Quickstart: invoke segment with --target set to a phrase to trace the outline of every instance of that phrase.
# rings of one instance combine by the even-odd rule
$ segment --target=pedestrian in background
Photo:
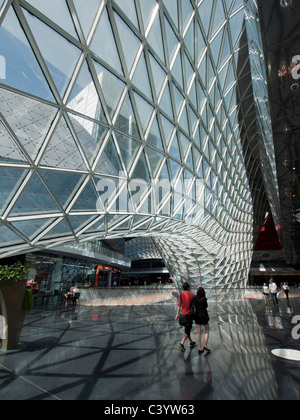
[[[270,291],[266,283],[264,283],[263,287],[262,292],[264,296],[265,301],[265,305],[268,305],[269,303],[269,295]]]
[[[275,282],[274,283],[273,278],[271,278],[270,281],[269,287],[270,291],[273,301],[274,305],[277,304],[278,304],[277,291],[277,286]]]
[[[207,347],[209,338],[209,322],[210,318],[208,314],[207,307],[208,309],[208,304],[205,291],[202,286],[197,289],[197,294],[194,298],[192,303],[192,307],[196,307],[193,309],[194,315],[194,319],[196,324],[197,330],[197,340],[198,350],[199,354],[205,352],[203,351],[210,352],[212,351]],[[202,349],[201,342],[201,329],[203,325],[205,329],[204,347]]]
[[[190,347],[194,347],[196,343],[192,340],[190,336],[193,324],[193,316],[191,313],[191,306],[194,296],[190,291],[190,285],[186,281],[183,285],[184,292],[179,296],[177,314],[175,320],[179,320],[179,324],[185,328],[185,332],[184,336],[182,340],[179,344],[180,350],[185,351],[184,345],[187,338],[190,342]]]
[[[289,294],[290,289],[289,288],[288,284],[285,282],[282,288],[283,288],[284,291],[287,299],[288,305],[290,305]]]

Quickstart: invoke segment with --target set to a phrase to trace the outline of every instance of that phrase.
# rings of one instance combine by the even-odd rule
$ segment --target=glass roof
[[[207,274],[211,279],[211,263],[217,259],[222,270],[234,261],[237,279],[246,279],[252,250],[253,216],[252,200],[240,137],[241,126],[237,87],[239,53],[244,46],[241,40],[246,31],[245,18],[257,14],[254,1],[246,7],[243,0],[89,0],[88,5],[80,0],[56,0],[50,3],[43,0],[0,2],[0,53],[2,60],[0,95],[0,215],[1,256],[37,247],[50,247],[72,240],[84,241],[101,238],[176,235],[171,253],[176,253],[178,237],[188,235],[197,250],[194,260],[195,276],[199,276],[199,261],[209,261]],[[271,144],[268,144],[269,161],[273,160]]]

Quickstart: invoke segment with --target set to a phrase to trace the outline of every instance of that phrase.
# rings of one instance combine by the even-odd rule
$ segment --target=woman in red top
[[[185,334],[182,340],[179,344],[180,350],[185,351],[184,343],[188,338],[190,342],[190,347],[194,347],[196,343],[192,340],[190,336],[193,323],[193,317],[191,313],[191,306],[194,296],[190,291],[190,286],[186,281],[183,286],[184,291],[179,297],[177,314],[175,319],[179,320],[179,324],[185,328]],[[180,314],[180,310],[182,307],[181,316]]]

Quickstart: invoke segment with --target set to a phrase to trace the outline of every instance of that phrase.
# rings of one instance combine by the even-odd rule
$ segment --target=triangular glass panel
[[[184,209],[184,201],[182,201],[182,196],[178,194],[174,194],[174,200],[173,211],[174,209],[173,217],[176,219],[181,220],[183,219]]]
[[[81,54],[81,50],[67,40],[41,21],[26,11],[24,10],[25,15],[41,52],[47,65],[59,93],[63,98]]]
[[[197,94],[196,87],[196,79],[195,79],[192,84],[189,92],[188,95],[190,102],[191,102],[197,111],[198,108]]]
[[[209,160],[209,141],[205,143],[202,150],[203,150],[203,152],[208,160]]]
[[[187,156],[186,161],[186,166],[192,170],[193,171],[194,171],[194,167],[193,154],[193,148],[191,148]]]
[[[16,135],[18,139],[31,158],[32,158],[34,161],[50,128],[57,113],[57,109],[38,101],[8,91],[4,89],[0,89],[0,99],[1,111],[5,118]]]
[[[194,23],[194,19],[191,23],[187,32],[184,39],[186,47],[186,48],[194,61],[195,58],[195,38]]]
[[[161,165],[164,158],[164,155],[149,147],[146,148],[146,153],[151,170],[152,176],[151,178],[154,179],[156,178],[158,171],[159,170]]]
[[[204,87],[204,89],[206,89],[207,83],[207,56],[206,54],[203,58],[199,67],[198,72],[200,76],[202,83]]]
[[[30,240],[32,240],[40,234],[49,227],[51,223],[52,223],[57,219],[53,218],[49,218],[51,219],[30,220],[29,224],[28,221],[22,221],[11,223],[11,225],[17,229],[21,234]]]
[[[138,152],[142,145],[140,142],[130,137],[118,132],[115,132],[114,134],[117,141],[122,159],[128,172],[130,172],[131,167],[136,157]]]
[[[111,116],[113,116],[119,103],[125,87],[125,84],[118,78],[98,63],[94,61],[95,68],[101,88],[105,98],[106,104]]]
[[[172,70],[172,74],[181,87],[183,89],[184,89],[184,85],[183,72],[182,66],[181,53],[179,52],[173,66]]]
[[[215,80],[215,74],[214,67],[212,63],[211,59],[208,59],[208,84],[207,86],[210,90],[212,84]]]
[[[9,216],[21,216],[33,214],[46,214],[51,216],[51,212],[61,212],[61,209],[49,192],[44,184],[38,174],[34,174],[23,191],[21,195],[15,204]]]
[[[174,159],[169,159],[170,168],[171,172],[172,179],[171,180],[173,185],[177,182],[178,176],[181,170],[182,166],[178,163],[173,160]]]
[[[163,61],[161,62],[165,62],[165,60],[164,49],[162,40],[163,40],[161,29],[160,19],[160,15],[158,12],[154,21],[152,25],[152,27],[148,36],[148,42],[153,49],[161,60]],[[146,2],[140,2],[144,4]]]
[[[212,8],[214,4],[214,1],[210,0],[203,0],[201,4],[198,9],[199,10],[199,14],[202,22],[202,24],[205,30],[205,32],[207,35],[209,31],[212,14]]]
[[[120,159],[119,154],[116,148],[114,141],[113,136],[110,136],[108,141],[97,165],[95,171],[102,174],[110,175],[118,177],[120,173],[124,172]]]
[[[115,0],[115,3],[123,10],[126,15],[137,28],[139,28],[139,26],[136,11],[134,0]]]
[[[223,34],[226,29],[222,30],[220,30],[220,31],[210,44],[210,48],[212,56],[216,65],[217,66],[219,62],[219,57],[222,52],[221,47],[223,38]]]
[[[130,191],[129,212],[134,212],[140,214],[151,214],[152,198],[150,192],[151,187],[144,179],[140,178],[133,178],[130,184]]]
[[[226,79],[229,66],[231,63],[231,61],[230,61],[218,72],[218,76],[221,89],[224,93],[224,88],[225,88],[224,84]]]
[[[204,176],[203,163],[203,159],[200,160],[200,165],[198,162],[198,168],[197,175],[200,180],[203,180]]]
[[[179,194],[180,194],[182,198],[184,196],[186,192],[185,191],[185,186],[184,182],[185,182],[183,173],[182,172],[178,180],[174,184],[174,191]]]
[[[149,76],[145,58],[144,53],[142,53],[137,66],[133,77],[132,80],[133,85],[134,85],[151,100],[153,99],[151,88],[149,81]]]
[[[110,231],[117,232],[126,232],[130,231],[132,221],[131,217],[130,219],[128,219],[121,224],[119,224],[119,223],[111,228],[110,229],[109,227]]]
[[[145,32],[147,32],[148,27],[150,23],[154,13],[157,6],[157,1],[155,0],[146,0],[148,1],[143,1],[139,2],[140,4],[142,15],[144,26]]]
[[[173,111],[171,99],[170,90],[169,84],[167,83],[164,93],[161,99],[160,104],[161,109],[165,112],[172,118],[173,118]]]
[[[81,0],[73,0],[77,13],[78,16],[86,39],[87,39],[95,19],[100,6],[100,4],[99,0],[89,0],[88,7],[86,7],[86,3]]]
[[[69,113],[69,117],[73,126],[75,132],[80,142],[81,146],[84,151],[86,156],[88,159],[91,166],[92,166],[103,142],[108,132],[108,128],[96,123],[73,114]]]
[[[152,146],[162,151],[164,151],[161,135],[158,124],[157,119],[158,118],[155,118],[150,129],[147,139],[147,144]]]
[[[212,37],[218,29],[225,23],[226,19],[223,7],[223,1],[221,0],[216,0],[215,13],[215,14],[212,27]]]
[[[166,38],[168,45],[169,63],[172,63],[174,56],[174,54],[178,51],[178,47],[180,43],[179,40],[173,30],[173,29],[170,24],[166,17],[165,18],[165,22]]]
[[[154,57],[150,54],[149,55],[151,65],[154,83],[156,92],[156,96],[159,97],[163,84],[166,78],[166,74],[165,72]]]
[[[171,17],[177,28],[178,28],[179,21],[178,16],[178,6],[176,0],[174,3],[174,0],[164,0],[164,5],[169,13]]]
[[[233,66],[230,66],[230,69],[228,74],[227,77],[226,83],[224,87],[224,94],[226,94],[229,88],[230,89],[235,84],[236,80],[234,72],[234,70]]]
[[[180,140],[181,148],[183,156],[183,160],[185,160],[187,152],[191,144],[190,140],[182,133],[180,133]]]
[[[242,15],[246,14],[245,13],[244,9],[241,9],[238,13],[234,14],[230,19],[229,22],[231,30],[231,38],[233,47],[233,51],[238,44],[242,32],[242,28],[244,24],[244,20]]]
[[[160,115],[161,120],[164,134],[165,139],[167,147],[169,147],[170,142],[172,138],[172,135],[174,131],[175,126],[166,118],[162,115]]]
[[[128,71],[130,73],[138,52],[141,45],[141,42],[139,38],[137,38],[133,32],[123,20],[119,16],[116,12],[115,14],[115,18],[118,29],[123,50],[123,53],[125,58]]]
[[[177,118],[179,115],[180,111],[181,111],[184,100],[184,96],[181,93],[177,88],[174,83],[172,83],[174,99],[176,112]]]
[[[90,218],[87,216],[75,216],[69,215],[68,217],[69,223],[70,221],[71,226],[75,233],[76,233],[83,229],[84,227],[89,225],[93,220],[98,218],[98,216],[94,216]]]
[[[7,164],[14,163],[29,163],[25,156],[18,147],[16,143],[14,142],[12,137],[5,128],[0,120],[0,163],[9,163]]]
[[[0,215],[2,215],[9,204],[11,200],[12,200],[25,177],[28,173],[28,171],[24,171],[24,169],[0,167],[0,180],[1,178],[0,187]]]
[[[199,120],[199,116],[197,115],[196,114],[193,109],[189,106],[189,112],[191,123],[191,132],[193,133]]]
[[[197,26],[197,62],[198,64],[203,55],[207,47],[207,44],[203,36],[202,31],[198,23]]]
[[[97,219],[94,221],[95,223],[83,232],[86,234],[93,233],[100,233],[104,231],[105,231],[106,226],[105,225],[105,218],[102,218],[99,220],[98,216]]]
[[[84,189],[81,193],[76,202],[72,208],[72,211],[101,211],[103,208],[103,206],[98,194],[97,193],[93,182],[90,180],[87,184]]]
[[[131,102],[131,100],[129,94],[127,93],[122,106],[119,112],[117,119],[115,123],[115,127],[119,130],[127,134],[131,135],[135,137],[140,138],[139,132],[135,116]]]
[[[72,93],[67,103],[67,107],[76,112],[102,122],[107,123],[107,121],[93,80],[86,61],[85,60],[82,67],[73,89]]]
[[[137,109],[139,114],[140,120],[144,133],[148,127],[150,119],[153,113],[154,109],[148,102],[144,100],[141,96],[134,92],[135,102],[136,100]]]
[[[70,131],[64,118],[62,118],[56,128],[56,129],[51,138],[40,162],[40,165],[55,168],[65,169],[80,170],[88,170],[83,160],[83,158],[73,137]]]
[[[168,167],[167,162],[163,165],[163,167],[159,176],[160,181],[164,181],[162,185],[167,184],[167,182],[170,186],[170,178],[169,171]]]
[[[78,37],[68,8],[66,2],[59,0],[51,0],[51,3],[49,2],[37,0],[27,0],[30,4],[63,29],[77,39]]]
[[[200,131],[199,127],[194,134],[193,140],[195,145],[200,149],[201,149]]]
[[[194,10],[194,9],[190,1],[191,0],[187,0],[183,2],[182,3],[182,27],[184,32],[186,28],[186,26],[187,24]]]
[[[63,219],[62,221],[55,225],[53,227],[46,235],[44,235],[42,239],[46,240],[47,239],[52,239],[61,237],[72,236],[74,235],[68,222],[66,219]]]
[[[143,231],[145,232],[148,228],[148,227],[151,222],[148,216],[135,216],[134,219],[133,226],[132,230],[137,231]]]
[[[5,242],[3,241],[0,242],[0,249],[17,244],[25,243],[19,236],[10,229],[7,227],[3,225],[0,225],[0,236],[1,238],[5,238]]]
[[[210,88],[209,96],[210,102],[214,108],[215,110],[216,108],[215,103],[216,99],[216,95],[217,87],[216,83],[213,83],[213,84]]]
[[[42,170],[38,172],[52,193],[53,195],[63,208],[66,208],[70,201],[74,196],[80,187],[84,179],[84,175],[69,172]]]
[[[105,8],[103,12],[99,23],[94,35],[90,48],[94,52],[103,60],[110,66],[121,74],[123,74],[118,51],[116,46],[115,39],[106,8]]]
[[[138,180],[138,179],[146,181],[148,183],[152,182],[151,181],[151,175],[150,175],[144,151],[143,151],[136,165],[131,178],[134,180]]]
[[[1,55],[6,58],[5,62],[6,66],[5,77],[5,84],[12,87],[50,101],[55,102],[53,95],[28,41],[23,31],[12,7],[10,7],[0,28],[0,37]]]
[[[204,166],[204,171],[205,177],[205,181],[210,183],[210,179],[211,167],[207,160],[205,159],[203,160]]]
[[[179,147],[178,142],[177,135],[175,135],[173,139],[172,145],[169,151],[169,153],[171,157],[180,161],[181,161],[181,156]]]
[[[181,115],[180,121],[179,122],[180,126],[185,132],[189,134],[190,131],[189,126],[188,118],[187,111],[188,113],[186,106],[185,106]]]
[[[192,80],[193,80],[195,72],[193,68],[191,63],[186,54],[184,54],[185,62],[186,81],[186,85],[188,89],[190,85]]]

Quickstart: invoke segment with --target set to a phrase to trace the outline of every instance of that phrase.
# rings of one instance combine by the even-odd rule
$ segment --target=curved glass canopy
[[[0,254],[4,257],[38,248],[47,249],[71,241],[88,241],[107,238],[140,237],[148,238],[149,245],[159,251],[177,284],[187,279],[214,288],[216,294],[246,285],[252,255],[253,235],[265,215],[269,203],[276,214],[276,177],[261,43],[255,2],[238,0],[64,0],[48,2],[41,0],[14,0],[0,2],[0,83]],[[256,218],[253,211],[253,178],[260,186],[256,195]],[[238,80],[250,80],[243,92]],[[244,63],[239,58],[246,51]]]

